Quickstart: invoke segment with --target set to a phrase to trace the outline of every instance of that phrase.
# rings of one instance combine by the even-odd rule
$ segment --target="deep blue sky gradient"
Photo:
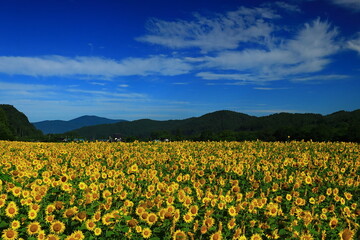
[[[360,2],[356,0],[273,1],[187,0],[182,1],[168,0],[125,0],[121,1],[99,0],[2,0],[0,6],[0,103],[13,105],[28,116],[31,122],[56,119],[67,120],[84,115],[96,115],[109,118],[130,120],[148,118],[161,120],[186,118],[224,109],[260,116],[279,112],[314,113],[327,114],[341,110],[351,111],[360,108],[360,16]]]

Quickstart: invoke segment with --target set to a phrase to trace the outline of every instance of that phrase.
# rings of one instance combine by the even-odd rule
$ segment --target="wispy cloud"
[[[299,6],[286,2],[281,1],[277,1],[275,2],[267,2],[263,4],[263,6],[270,7],[275,7],[292,13],[301,12],[301,8],[300,10]]]
[[[347,47],[350,49],[356,51],[360,56],[360,32],[358,32],[356,36],[356,37],[351,40],[350,39],[347,43]]]
[[[156,74],[159,75],[170,76],[188,73],[191,69],[191,65],[178,58],[172,58],[164,56],[153,56],[146,58],[128,58],[120,61],[116,61],[112,59],[101,58],[97,57],[75,57],[73,58],[61,56],[22,57],[14,56],[0,56],[0,73],[15,75],[44,76],[60,76],[77,75],[113,77],[120,76],[140,75],[144,76]]]
[[[360,11],[360,1],[358,0],[332,0],[333,3],[338,5],[349,9],[353,11]]]
[[[334,74],[332,75],[318,75],[306,77],[298,77],[292,78],[292,81],[299,82],[309,82],[318,81],[335,80],[340,80],[345,79],[350,77],[346,75],[342,75]]]
[[[250,82],[254,81],[253,75],[252,77],[251,74],[245,74],[237,73],[233,74],[227,73],[221,73],[203,72],[199,72],[199,73],[195,75],[202,78],[202,79],[209,80],[233,80],[246,82]]]
[[[31,91],[48,90],[52,88],[53,87],[48,85],[42,84],[30,84],[18,83],[14,83],[2,81],[0,81],[0,91],[11,91],[16,90]]]
[[[115,100],[112,98],[121,98],[122,101],[124,98],[129,99],[144,99],[148,97],[144,94],[134,93],[120,93],[102,90],[93,90],[75,89],[68,89],[66,90],[67,92],[78,93],[87,94],[93,96],[91,97],[98,96],[104,96],[108,98],[106,99],[110,99]]]
[[[256,48],[251,48],[240,51],[225,51],[221,52],[215,56],[211,56],[203,57],[204,61],[202,68],[238,71],[240,73],[232,74],[226,74],[222,75],[209,73],[209,72],[198,74],[198,76],[208,79],[217,79],[221,77],[228,79],[250,81],[278,80],[301,74],[305,74],[318,72],[324,69],[331,61],[330,56],[334,54],[339,50],[339,46],[336,40],[338,33],[336,28],[332,28],[329,23],[317,19],[310,23],[305,24],[303,29],[299,31],[293,39],[288,39],[277,45],[267,50]],[[248,72],[245,74],[242,72]]]
[[[260,90],[270,91],[275,90],[285,90],[289,88],[280,88],[266,87],[256,87],[253,89]]]
[[[210,51],[215,51],[238,48],[243,42],[254,42],[263,41],[264,38],[269,38],[273,31],[273,27],[267,20],[281,17],[268,8],[250,8],[242,7],[237,10],[229,12],[225,14],[218,14],[211,17],[207,17],[196,14],[195,20],[191,21],[179,20],[170,22],[158,19],[151,19],[146,26],[150,34],[137,38],[137,40],[160,45],[171,48],[189,48],[193,47],[201,49],[203,53]]]

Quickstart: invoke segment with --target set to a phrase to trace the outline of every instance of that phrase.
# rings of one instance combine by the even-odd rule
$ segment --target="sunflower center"
[[[55,223],[53,226],[53,230],[56,232],[60,231],[61,229],[61,224],[59,223]]]
[[[12,207],[8,209],[8,211],[10,214],[14,214],[15,212],[15,208]]]
[[[30,230],[32,232],[36,232],[38,230],[38,226],[36,225],[31,225]]]
[[[13,238],[15,236],[15,232],[12,230],[10,230],[6,232],[7,239],[8,238]]]

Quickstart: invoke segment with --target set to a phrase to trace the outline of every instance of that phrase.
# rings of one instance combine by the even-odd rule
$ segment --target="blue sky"
[[[100,0],[0,0],[0,103],[11,104],[26,114],[31,122],[56,119],[67,120],[84,115],[96,115],[109,118],[132,120],[146,118],[161,120],[186,118],[224,109],[260,116],[281,112],[302,113],[306,112],[327,114],[341,110],[351,111],[360,108],[360,12],[360,0],[292,1],[216,0],[124,0],[120,1]]]

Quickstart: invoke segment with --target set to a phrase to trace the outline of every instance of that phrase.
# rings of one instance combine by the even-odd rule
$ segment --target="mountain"
[[[41,131],[37,130],[28,120],[25,114],[17,110],[14,106],[5,104],[0,104],[0,140],[30,140],[42,136]]]
[[[146,119],[110,124],[85,127],[73,131],[70,133],[89,139],[101,139],[115,134],[125,139],[130,137],[142,140],[169,138],[175,140],[254,140],[258,139],[268,141],[273,141],[277,140],[284,141],[291,139],[296,140],[335,141],[355,141],[360,142],[360,109],[352,112],[348,112],[342,111],[324,116],[319,114],[315,114],[307,113],[303,114],[279,113],[261,117],[250,116],[245,114],[231,111],[218,111],[206,114],[202,116],[179,120],[158,121]]]
[[[67,132],[76,129],[87,126],[90,126],[102,124],[108,124],[120,122],[126,120],[115,120],[96,116],[92,116],[86,115],[68,121],[58,120],[49,120],[37,122],[32,123],[36,128],[40,130],[45,134],[58,134]]]

